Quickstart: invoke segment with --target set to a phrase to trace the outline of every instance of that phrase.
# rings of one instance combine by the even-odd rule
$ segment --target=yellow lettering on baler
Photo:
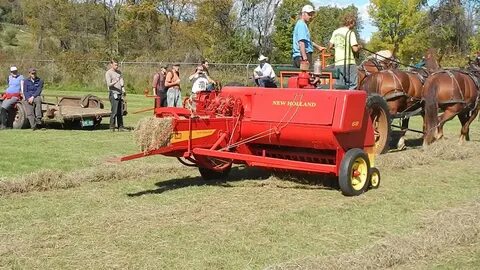
[[[184,141],[187,141],[189,138],[189,131],[187,130],[188,131],[184,131],[174,132],[174,133],[170,141],[170,143],[176,143]],[[210,136],[215,133],[216,129],[209,129],[205,130],[193,130],[192,133],[192,139],[196,139]]]
[[[294,101],[282,101],[278,100],[276,101],[272,101],[272,105],[276,106],[280,106],[297,107],[308,107],[313,108],[317,106],[317,104],[316,102],[312,102]]]

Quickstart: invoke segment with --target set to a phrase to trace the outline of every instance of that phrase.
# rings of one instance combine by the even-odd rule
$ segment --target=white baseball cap
[[[304,7],[303,5],[302,12],[303,14],[304,12],[307,13],[315,12],[314,8],[310,5],[305,5]]]
[[[258,61],[261,61],[268,60],[268,57],[265,56],[261,54],[258,59]]]
[[[11,72],[16,71],[18,70],[16,66],[12,66],[11,68],[10,66],[10,70]]]

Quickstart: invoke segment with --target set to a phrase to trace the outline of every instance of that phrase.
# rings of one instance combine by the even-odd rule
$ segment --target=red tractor
[[[374,110],[385,109],[384,100],[380,97],[368,97],[365,91],[307,89],[312,87],[304,87],[306,74],[289,77],[288,88],[275,89],[252,87],[226,86],[218,91],[198,93],[194,101],[196,110],[184,108],[154,108],[155,117],[171,119],[172,133],[166,146],[121,158],[124,161],[158,154],[179,158],[183,164],[198,167],[201,175],[205,180],[226,179],[233,164],[241,164],[275,170],[301,172],[311,174],[328,174],[337,176],[342,194],[349,196],[360,195],[369,188],[377,188],[380,183],[380,172],[374,167],[375,147],[375,138],[370,113]]]

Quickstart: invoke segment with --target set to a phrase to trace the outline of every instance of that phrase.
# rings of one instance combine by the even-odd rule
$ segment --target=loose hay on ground
[[[429,214],[421,228],[416,232],[406,236],[396,236],[388,237],[368,247],[352,253],[346,253],[335,256],[316,257],[301,259],[294,262],[289,262],[281,265],[270,267],[270,269],[384,269],[409,263],[413,264],[417,261],[430,258],[434,258],[443,252],[448,252],[447,248],[451,248],[457,246],[462,246],[480,242],[480,202],[477,201],[470,204],[460,207],[434,212]]]
[[[43,170],[25,175],[12,179],[5,179],[0,178],[0,197],[10,194],[17,193],[23,193],[35,191],[45,191],[57,189],[66,189],[79,186],[83,183],[90,182],[94,182],[115,181],[147,177],[158,174],[166,175],[171,174],[178,174],[186,171],[183,167],[162,166],[158,164],[132,164],[125,165],[105,165],[67,172],[52,170]]]
[[[376,165],[382,169],[400,169],[411,168],[417,166],[432,164],[441,160],[453,161],[454,160],[464,160],[475,156],[480,150],[480,143],[474,142],[467,142],[459,145],[456,141],[448,140],[441,140],[426,147],[398,152],[389,153],[384,155],[381,155],[377,157]]]
[[[135,128],[134,135],[136,143],[141,147],[142,151],[146,152],[154,150],[168,145],[172,136],[173,132],[172,118],[166,118],[148,117],[140,120]]]

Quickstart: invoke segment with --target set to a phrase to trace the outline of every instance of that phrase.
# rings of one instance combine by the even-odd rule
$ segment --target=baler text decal
[[[272,105],[276,106],[280,106],[297,107],[310,107],[312,108],[317,106],[317,104],[316,102],[312,102],[294,101],[277,100],[273,100],[275,101],[272,101]]]

